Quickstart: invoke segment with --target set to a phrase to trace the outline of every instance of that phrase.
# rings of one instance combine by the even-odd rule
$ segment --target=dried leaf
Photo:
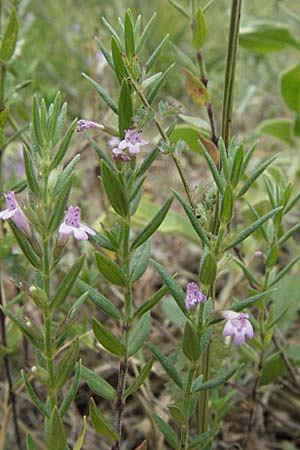
[[[210,140],[203,137],[204,136],[199,135],[199,139],[201,142],[205,147],[207,151],[213,160],[216,166],[219,167],[220,158],[220,154],[218,149],[214,143]]]
[[[137,445],[139,446],[134,449],[135,450],[147,450],[147,441],[145,440],[139,445]]]
[[[185,77],[185,84],[187,91],[193,102],[197,105],[203,106],[207,106],[209,102],[209,94],[204,84],[196,77],[190,72],[188,70],[184,69],[183,70]]]

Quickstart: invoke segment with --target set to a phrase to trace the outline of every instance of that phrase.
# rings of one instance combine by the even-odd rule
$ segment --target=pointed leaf
[[[78,280],[77,278],[77,283],[82,291],[87,292],[88,292],[89,297],[97,307],[114,319],[118,320],[120,319],[120,315],[119,311],[111,301],[109,300],[102,294],[79,278]]]
[[[74,445],[73,450],[81,450],[83,443],[86,431],[86,416],[83,416],[83,423],[80,431],[79,436],[77,440]]]
[[[169,34],[166,34],[158,45],[153,52],[149,58],[146,63],[146,73],[148,73],[151,69],[152,68],[161,52],[166,45],[168,41],[169,37]]]
[[[35,405],[45,418],[46,417],[50,418],[48,411],[46,407],[41,401],[38,397],[26,375],[24,371],[22,369],[21,373],[24,383],[26,389],[29,396]]]
[[[105,255],[99,252],[96,252],[95,255],[97,265],[100,272],[107,280],[114,284],[122,286],[126,286],[126,279],[124,274],[120,267],[113,261]]]
[[[179,443],[178,438],[173,428],[155,413],[151,413],[154,420],[158,426],[160,430],[171,447],[173,449],[177,450],[181,447]]]
[[[61,143],[59,148],[52,161],[50,167],[50,171],[57,167],[63,160],[64,159],[66,154],[69,147],[70,142],[76,127],[77,123],[77,117],[71,124],[68,129]]]
[[[124,139],[125,130],[129,129],[132,124],[133,120],[132,121],[133,113],[133,108],[130,88],[127,79],[123,79],[121,86],[119,101],[119,133],[120,139]]]
[[[80,360],[76,363],[75,368],[75,373],[71,384],[69,388],[65,397],[64,398],[59,411],[62,418],[68,410],[76,395],[80,384],[81,372],[82,368],[81,364],[81,360]]]
[[[47,450],[65,450],[66,441],[66,436],[63,424],[56,405],[53,410],[50,418],[46,426],[46,437],[45,441],[46,441]]]
[[[120,357],[125,354],[125,350],[124,346],[117,337],[108,330],[104,325],[99,322],[94,318],[92,320],[92,326],[95,336],[98,341],[105,349],[114,354]]]
[[[112,401],[116,399],[116,392],[114,388],[102,377],[91,370],[83,366],[81,371],[81,375],[82,379],[86,381],[88,385],[92,392],[100,396],[105,399]]]
[[[151,249],[150,240],[148,240],[134,251],[131,258],[129,271],[130,269],[130,275],[131,283],[133,283],[137,281],[137,280],[141,278],[147,268],[149,262],[151,251]]]
[[[143,345],[147,341],[149,337],[151,324],[151,316],[150,312],[148,312],[142,316],[142,317],[133,328],[129,333],[128,350],[128,355],[131,356],[135,354]]]
[[[102,161],[102,180],[105,191],[113,208],[119,215],[124,217],[127,215],[129,207],[126,193],[124,188],[117,174],[107,165],[105,161]]]
[[[205,18],[203,12],[201,8],[199,8],[196,14],[193,25],[193,45],[196,49],[200,49],[203,45],[205,41],[206,37],[206,27]]]
[[[8,62],[13,55],[15,50],[16,45],[18,36],[18,22],[17,18],[16,9],[13,7],[8,21],[6,25],[2,39],[0,51],[0,58],[4,63]]]
[[[112,36],[111,43],[111,47],[113,63],[115,71],[116,74],[120,84],[122,84],[123,79],[126,77],[126,72],[122,56],[121,55],[121,51],[117,43],[116,39]]]
[[[30,242],[25,236],[19,229],[15,223],[11,220],[10,219],[9,224],[18,243],[24,255],[28,260],[35,268],[40,269],[41,265],[41,261],[39,256],[36,253],[32,247]]]
[[[169,376],[182,390],[183,388],[183,382],[178,372],[173,363],[170,362],[168,358],[164,355],[158,347],[150,343],[145,345],[151,350],[155,357],[161,364],[162,365]]]
[[[241,366],[237,366],[227,371],[222,375],[216,378],[214,378],[210,380],[203,383],[195,389],[193,389],[193,392],[200,392],[210,390],[215,388],[223,384],[233,376],[238,370]]]
[[[208,91],[202,81],[200,80],[189,71],[185,69],[184,70],[185,80],[185,84],[187,92],[189,95],[192,101],[197,105],[202,106],[206,106],[208,105],[210,100]]]
[[[262,162],[264,163],[259,164],[258,168],[250,175],[248,179],[239,191],[236,196],[236,198],[239,198],[243,196],[248,190],[252,185],[254,182],[265,170],[278,156],[279,155],[275,155]]]
[[[70,346],[63,356],[59,362],[55,375],[54,383],[54,387],[57,389],[61,388],[66,383],[74,369],[78,357],[79,347],[78,337]]]
[[[101,86],[94,80],[84,73],[82,73],[82,76],[92,84],[95,88],[98,93],[105,102],[111,109],[114,113],[118,114],[118,108],[114,101],[113,100]]]
[[[123,395],[124,399],[131,395],[139,389],[147,378],[150,373],[153,363],[153,358],[151,358],[145,365],[135,380],[132,385],[127,388]]]
[[[102,414],[97,408],[93,398],[90,399],[89,410],[89,414],[93,427],[97,433],[102,435],[112,441],[116,441],[118,439],[118,435],[114,430],[113,426]]]
[[[152,309],[164,296],[168,291],[168,287],[164,285],[140,306],[138,308],[135,312],[133,317],[139,317],[141,316]]]

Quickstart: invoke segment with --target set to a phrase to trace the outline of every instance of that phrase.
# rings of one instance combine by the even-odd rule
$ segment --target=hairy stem
[[[192,364],[189,371],[185,390],[184,399],[183,409],[186,420],[184,425],[182,426],[181,433],[181,439],[180,446],[181,450],[186,450],[188,445],[189,426],[190,412],[191,393],[192,385],[194,380],[194,376],[196,371],[196,366]]]

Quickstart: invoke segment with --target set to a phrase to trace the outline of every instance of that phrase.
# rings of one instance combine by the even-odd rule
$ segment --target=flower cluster
[[[187,309],[190,309],[200,303],[201,303],[205,302],[207,298],[206,297],[200,290],[198,286],[195,282],[190,282],[192,283],[188,283],[187,287],[186,292],[185,304]]]
[[[0,219],[4,220],[11,219],[25,234],[29,236],[32,234],[30,226],[23,212],[16,201],[15,196],[13,190],[3,194],[5,198],[7,209],[0,212]]]
[[[254,331],[251,323],[248,319],[249,315],[244,313],[240,313],[233,311],[228,310],[222,312],[222,316],[227,320],[223,332],[223,336],[230,336],[234,335],[234,343],[239,346],[245,343],[245,337],[253,338],[254,334]]]
[[[142,130],[136,131],[136,127],[131,127],[125,131],[125,139],[120,141],[117,147],[113,148],[112,153],[113,151],[113,159],[122,161],[123,162],[127,162],[131,160],[130,156],[123,150],[128,149],[128,153],[131,155],[137,155],[140,151],[140,147],[148,144],[148,141],[147,141],[141,137]]]

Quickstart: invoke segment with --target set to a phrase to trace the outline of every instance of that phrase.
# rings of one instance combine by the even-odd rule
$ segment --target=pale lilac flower
[[[124,151],[119,148],[115,148],[112,150],[113,154],[112,158],[115,160],[118,160],[124,162],[129,162],[131,159]]]
[[[30,226],[24,214],[20,208],[17,202],[13,191],[9,191],[7,194],[3,194],[5,198],[7,209],[0,212],[0,219],[4,220],[11,219],[23,232],[29,236],[32,234]]]
[[[235,311],[228,310],[222,312],[222,316],[227,320],[223,332],[223,336],[230,336],[234,335],[234,343],[239,346],[245,343],[245,336],[250,337],[248,338],[253,338],[254,332],[251,322],[248,320],[249,316],[248,314],[235,312]]]
[[[142,130],[136,131],[136,127],[132,127],[125,131],[125,139],[120,142],[118,147],[122,150],[126,148],[128,148],[129,153],[133,155],[138,154],[140,151],[140,146],[143,146],[148,144],[149,142],[143,139],[141,136]]]
[[[111,137],[108,141],[108,143],[111,147],[115,147],[119,145],[120,141],[120,139],[116,136]]]
[[[75,239],[80,240],[88,240],[88,234],[93,236],[97,234],[90,228],[84,224],[80,222],[81,218],[81,210],[79,207],[75,207],[69,206],[68,210],[66,214],[62,223],[59,228],[59,236],[60,234],[59,242],[65,242],[69,237],[72,233],[74,235]]]
[[[186,292],[185,304],[187,309],[190,309],[200,303],[205,302],[207,298],[200,290],[198,286],[195,282],[190,282],[192,283],[188,283],[187,287]]]
[[[103,125],[100,124],[92,121],[81,119],[79,121],[78,119],[76,131],[79,132],[86,130],[90,128],[98,128],[103,129]]]

